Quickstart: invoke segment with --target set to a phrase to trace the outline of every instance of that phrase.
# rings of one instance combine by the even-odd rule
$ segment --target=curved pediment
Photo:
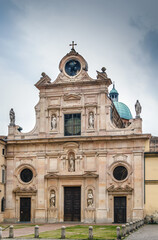
[[[64,101],[69,101],[76,100],[80,100],[81,98],[81,94],[65,94],[63,97]]]
[[[69,149],[72,148],[70,149],[79,148],[79,144],[75,142],[70,142],[63,144],[63,149]]]

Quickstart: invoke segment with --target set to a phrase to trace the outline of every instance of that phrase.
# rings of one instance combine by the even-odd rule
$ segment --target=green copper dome
[[[121,118],[129,120],[132,119],[132,115],[129,109],[124,103],[120,102],[117,102],[115,101],[113,102]]]

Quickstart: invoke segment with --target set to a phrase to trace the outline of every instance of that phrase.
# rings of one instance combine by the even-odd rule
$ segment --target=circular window
[[[116,180],[123,180],[127,177],[128,173],[127,169],[123,166],[119,166],[115,168],[113,172],[113,175]]]
[[[70,76],[74,76],[78,74],[81,68],[80,62],[74,59],[72,59],[68,61],[65,66],[65,72]]]
[[[31,170],[27,168],[26,168],[22,170],[20,174],[20,177],[22,181],[27,183],[31,181],[33,177],[33,174]]]

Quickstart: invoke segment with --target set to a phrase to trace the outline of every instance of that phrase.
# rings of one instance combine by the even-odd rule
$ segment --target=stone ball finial
[[[103,67],[101,69],[103,73],[107,70],[105,69],[107,68]]]
[[[43,77],[47,76],[46,75],[45,72],[42,72],[41,75]]]

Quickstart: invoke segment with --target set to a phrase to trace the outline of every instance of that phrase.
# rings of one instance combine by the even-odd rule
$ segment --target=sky
[[[40,78],[43,71],[54,81],[59,73],[59,62],[70,50],[69,44],[73,41],[77,42],[76,51],[85,58],[88,64],[88,74],[95,79],[97,74],[96,70],[100,71],[103,66],[106,67],[108,76],[111,80],[115,82],[115,86],[119,94],[119,101],[124,103],[129,107],[134,118],[136,114],[134,106],[138,98],[142,107],[143,133],[150,133],[154,136],[158,136],[158,129],[157,125],[158,113],[158,79],[158,16],[157,12],[158,8],[158,0],[48,0],[0,0],[0,86],[1,91],[0,118],[0,135],[8,135],[9,112],[12,107],[14,109],[16,118],[16,124],[23,128],[23,132],[27,132],[32,130],[35,124],[35,112],[34,108],[39,99],[39,92],[34,85]],[[109,91],[111,90],[112,86],[110,86]]]

